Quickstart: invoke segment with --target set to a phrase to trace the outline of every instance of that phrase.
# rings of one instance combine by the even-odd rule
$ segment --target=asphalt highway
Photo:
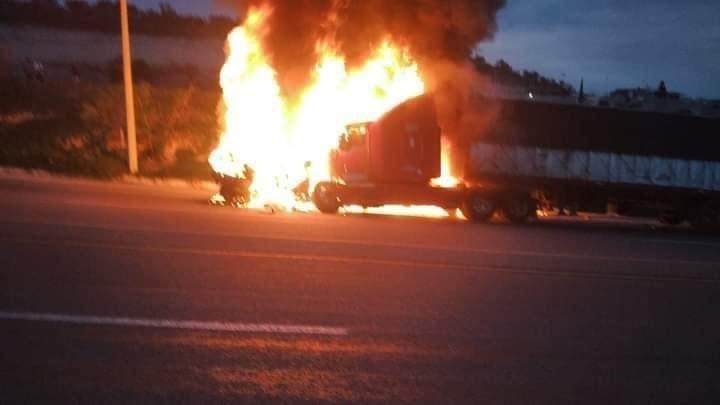
[[[479,225],[456,220],[359,215],[328,216],[314,213],[275,213],[208,206],[209,190],[176,185],[143,185],[11,176],[0,179],[0,403],[412,403],[719,403],[720,392],[720,237],[645,223],[608,220],[542,220],[522,226],[498,223]]]

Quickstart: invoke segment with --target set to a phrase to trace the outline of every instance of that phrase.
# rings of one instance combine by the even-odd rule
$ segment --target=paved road
[[[153,403],[283,402],[590,403],[717,403],[720,398],[720,239],[691,232],[624,223],[548,221],[520,227],[500,224],[473,225],[454,220],[306,214],[273,214],[207,206],[205,190],[6,177],[0,186],[0,402]]]

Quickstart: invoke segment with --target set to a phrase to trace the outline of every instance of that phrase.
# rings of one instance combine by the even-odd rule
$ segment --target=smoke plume
[[[317,62],[315,48],[319,41],[330,41],[345,57],[350,68],[362,63],[379,44],[388,39],[399,45],[406,46],[425,72],[432,76],[430,82],[442,83],[442,78],[437,78],[447,69],[436,69],[434,65],[441,63],[444,67],[448,63],[462,64],[468,59],[477,43],[492,36],[496,28],[495,14],[505,5],[506,0],[222,0],[237,7],[240,16],[246,15],[249,7],[270,6],[273,11],[269,21],[269,31],[264,44],[266,51],[270,54],[282,89],[291,98],[307,84]]]

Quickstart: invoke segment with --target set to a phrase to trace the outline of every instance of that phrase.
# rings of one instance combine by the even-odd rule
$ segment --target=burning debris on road
[[[219,193],[211,198],[211,203],[227,205],[235,207],[241,207],[247,205],[251,199],[251,188],[255,175],[254,171],[249,165],[245,164],[242,172],[240,176],[231,176],[216,172],[215,179],[220,187]]]

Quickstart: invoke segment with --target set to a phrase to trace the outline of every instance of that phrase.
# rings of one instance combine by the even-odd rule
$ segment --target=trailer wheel
[[[665,225],[676,226],[681,224],[685,219],[680,212],[672,211],[661,212],[658,218],[659,222]]]
[[[506,219],[513,223],[521,224],[527,221],[536,207],[532,200],[526,196],[512,196],[507,198],[502,207],[502,212]]]
[[[339,198],[337,188],[335,184],[328,182],[319,182],[315,188],[312,197],[313,202],[320,212],[327,214],[333,214],[337,213],[341,204]]]
[[[487,222],[492,216],[496,209],[496,203],[490,198],[477,191],[470,191],[467,195],[461,207],[461,211],[466,218],[474,222]]]
[[[712,204],[708,203],[698,209],[696,215],[692,218],[690,222],[693,227],[700,230],[716,232],[720,230],[720,204]]]

